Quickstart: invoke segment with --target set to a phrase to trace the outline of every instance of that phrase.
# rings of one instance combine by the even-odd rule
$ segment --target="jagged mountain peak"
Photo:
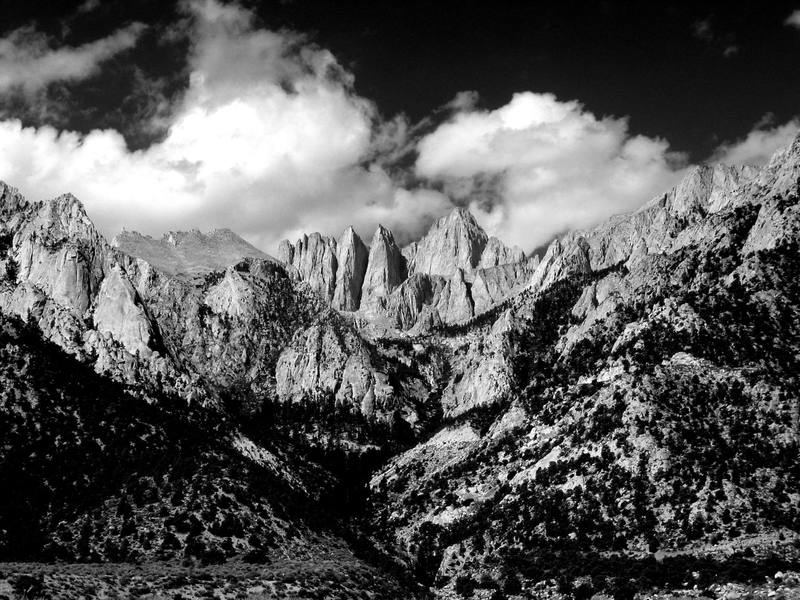
[[[340,237],[340,241],[342,239],[356,237],[360,238],[357,233],[355,229],[352,225],[348,225],[342,233]]]
[[[373,241],[380,240],[392,240],[394,243],[394,235],[392,230],[379,223],[373,236]]]
[[[458,207],[437,220],[423,238],[400,249],[391,230],[381,224],[377,225],[368,249],[351,226],[337,240],[318,234],[306,234],[293,245],[287,239],[280,242],[278,255],[281,261],[294,268],[293,273],[328,300],[333,308],[350,312],[361,310],[368,322],[378,327],[410,329],[420,318],[426,323],[462,321],[488,309],[520,287],[533,271],[535,264],[527,262],[523,251],[516,247],[510,248],[496,238],[489,238],[468,208]],[[470,298],[472,284],[476,285],[477,301]]]
[[[714,224],[722,215],[748,205],[763,203],[771,198],[796,195],[800,180],[800,137],[786,147],[777,151],[765,167],[735,166],[720,164],[695,166],[688,169],[682,179],[671,190],[654,198],[635,212],[616,216],[588,230],[571,232],[551,244],[531,280],[529,287],[540,290],[577,273],[596,271],[638,259],[649,254],[668,254],[690,246],[709,247],[729,245],[730,241]],[[781,227],[774,229],[767,228],[770,236],[780,236]],[[777,238],[758,242],[771,247]]]
[[[332,306],[339,310],[352,311],[357,310],[360,305],[361,293],[364,276],[366,272],[369,251],[353,227],[349,225],[340,237],[338,243],[336,282]]]
[[[180,245],[190,240],[199,240],[203,241],[210,240],[231,240],[238,243],[242,242],[247,243],[243,238],[228,228],[215,228],[207,232],[203,232],[197,228],[193,228],[189,230],[168,231],[162,235],[161,240],[174,246]],[[149,236],[138,234],[142,237],[149,238]],[[138,232],[129,232],[136,234]]]
[[[457,206],[451,210],[448,214],[440,218],[437,223],[442,223],[442,222],[454,224],[459,223],[463,224],[466,226],[476,228],[480,228],[473,214],[467,207]]]
[[[385,297],[393,290],[403,282],[407,275],[406,261],[395,241],[393,233],[387,228],[379,224],[372,238],[362,290],[362,306],[366,303]]]
[[[0,199],[6,200],[6,199],[16,195],[21,196],[17,188],[14,187],[2,180],[0,180]]]
[[[519,246],[510,247],[506,246],[502,241],[492,235],[488,239],[481,256],[479,268],[484,269],[519,262],[525,259],[525,254]]]
[[[12,219],[16,221],[21,218],[21,214],[29,204],[28,202],[17,189],[9,185],[4,182],[0,181],[0,227],[6,227]]]
[[[437,221],[423,238],[417,243],[415,256],[410,270],[413,272],[450,277],[458,268],[469,271],[475,268],[479,265],[483,251],[489,238],[486,233],[479,225],[470,211],[459,206]]]

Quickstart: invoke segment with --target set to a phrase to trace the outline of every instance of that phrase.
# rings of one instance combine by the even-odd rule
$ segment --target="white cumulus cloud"
[[[35,199],[71,192],[83,201],[90,215],[108,235],[124,227],[157,235],[167,229],[231,227],[267,251],[274,251],[279,239],[315,229],[336,235],[350,223],[368,237],[379,221],[398,230],[400,239],[408,239],[451,206],[438,191],[397,189],[380,166],[360,163],[370,151],[377,113],[373,104],[352,92],[352,79],[328,51],[315,46],[298,34],[257,29],[250,10],[209,0],[186,4],[191,21],[190,86],[173,112],[166,138],[144,150],[130,152],[122,136],[114,130],[100,130],[84,135],[47,128],[23,128],[18,120],[0,121],[0,177]]]
[[[665,140],[630,135],[626,118],[598,118],[576,101],[559,101],[554,95],[526,92],[515,95],[508,104],[492,111],[473,110],[469,104],[420,141],[416,170],[419,176],[442,183],[450,193],[472,203],[486,226],[502,239],[530,250],[545,243],[561,232],[578,227],[588,227],[610,216],[635,209],[653,196],[664,191],[679,178],[684,157],[670,152]]]
[[[800,9],[797,9],[790,14],[784,22],[785,25],[800,29]]]

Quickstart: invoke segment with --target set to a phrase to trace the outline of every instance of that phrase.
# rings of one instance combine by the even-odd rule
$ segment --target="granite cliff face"
[[[272,258],[237,258],[244,242],[229,232],[174,234],[157,243],[129,233],[116,242],[154,258],[160,267],[106,244],[75,197],[67,195],[51,201],[29,203],[4,183],[0,188],[0,232],[5,276],[0,284],[0,309],[37,325],[45,337],[81,359],[93,361],[96,369],[145,392],[152,387],[178,394],[189,400],[218,402],[220,390],[236,385],[253,391],[274,388],[274,362],[297,328],[311,321],[322,307],[316,297],[296,288],[284,270]],[[188,271],[186,254],[199,246],[212,253],[222,245],[228,250],[209,259],[201,251],[193,255],[194,267]],[[235,265],[214,272],[212,264],[226,262],[236,257]],[[176,251],[163,252],[165,245]]]
[[[389,294],[402,283],[406,277],[407,271],[406,261],[395,242],[393,234],[387,229],[379,225],[371,241],[366,271],[361,293],[361,306],[368,307],[381,306]]]
[[[770,199],[786,195],[791,185],[796,185],[798,174],[797,165],[800,145],[797,138],[791,146],[775,155],[767,166],[760,170],[752,167],[733,167],[722,165],[693,167],[677,186],[662,196],[657,197],[633,214],[616,217],[592,230],[573,232],[551,244],[532,278],[530,285],[533,290],[543,290],[556,282],[572,275],[600,270],[650,254],[660,254],[677,252],[684,248],[708,243],[726,233],[719,229],[717,215],[746,205],[766,203],[765,211],[769,211]]]
[[[171,234],[159,242],[130,243],[143,237],[126,233],[116,244],[143,253],[138,258],[104,242],[76,199],[68,195],[49,202],[27,203],[15,190],[3,185],[0,206],[0,257],[4,276],[0,284],[0,309],[36,325],[46,337],[80,359],[91,361],[98,372],[106,374],[148,396],[154,390],[175,394],[191,402],[234,405],[245,412],[257,412],[270,397],[282,402],[321,403],[329,392],[369,420],[392,420],[397,412],[411,423],[418,419],[415,403],[428,396],[428,382],[422,375],[400,371],[393,357],[375,358],[351,322],[334,316],[326,306],[330,301],[345,310],[361,302],[362,287],[375,303],[383,302],[382,293],[402,281],[404,260],[387,229],[379,231],[373,244],[372,270],[367,273],[367,249],[352,229],[346,230],[339,242],[314,234],[281,251],[290,264],[285,268],[271,258],[245,257],[226,267],[212,269],[213,261],[198,253],[190,274],[184,254],[200,244],[207,249],[218,243],[229,249],[215,259],[224,263],[242,247],[228,232]],[[160,267],[144,259],[154,255]],[[162,252],[165,244],[176,252]]]
[[[5,248],[6,278],[0,285],[0,307],[4,312],[17,315],[38,325],[45,336],[80,358],[95,354],[102,363],[120,363],[120,370],[131,377],[136,361],[146,361],[153,372],[161,371],[165,366],[163,357],[153,353],[154,330],[138,297],[124,274],[124,269],[113,251],[97,232],[77,199],[67,194],[49,202],[28,203],[13,189],[0,183],[0,231],[6,240]]]
[[[353,228],[349,227],[342,235],[338,242],[338,248],[336,282],[334,296],[332,302],[332,308],[344,311],[354,311],[360,306],[362,287],[366,271],[369,251]]]
[[[479,226],[470,212],[463,208],[456,208],[448,215],[438,220],[424,237],[417,243],[413,258],[409,266],[409,272],[450,277],[458,270],[473,270],[481,261],[481,256],[487,244],[487,235]]]
[[[489,238],[467,209],[458,208],[437,221],[423,238],[401,249],[396,245],[392,232],[382,226],[376,230],[368,251],[351,227],[338,240],[338,258],[330,261],[335,252],[308,252],[307,247],[317,248],[317,240],[325,239],[328,246],[336,249],[336,242],[318,234],[307,236],[292,245],[285,239],[280,245],[278,258],[295,269],[299,279],[306,282],[337,310],[356,312],[379,331],[403,330],[426,331],[437,324],[464,322],[502,302],[526,285],[538,258],[527,259],[519,248],[509,248],[496,238]],[[305,262],[297,257],[302,255],[312,257]]]
[[[311,289],[328,302],[332,300],[336,282],[337,258],[336,240],[316,233],[305,235],[292,247],[288,243],[282,244],[279,250],[279,258],[294,269],[298,277],[309,285]]]

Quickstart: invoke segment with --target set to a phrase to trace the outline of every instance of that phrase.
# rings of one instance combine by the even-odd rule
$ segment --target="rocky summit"
[[[68,196],[30,203],[9,185],[0,184],[0,357],[0,557],[7,561],[56,561],[79,582],[116,564],[139,565],[135,578],[97,577],[91,585],[114,585],[139,595],[170,588],[186,598],[223,573],[235,573],[245,595],[359,598],[571,598],[656,596],[727,597],[761,588],[780,598],[800,567],[800,136],[762,168],[715,165],[691,168],[681,182],[633,212],[555,239],[542,255],[527,255],[486,234],[466,208],[442,217],[418,241],[401,248],[390,230],[379,226],[367,245],[351,227],[335,238],[315,232],[282,244],[274,260],[230,232],[169,234],[159,241],[126,232],[107,244],[76,197]],[[13,584],[47,587],[58,575],[44,567],[43,576]],[[182,560],[192,568],[171,576]]]
[[[436,221],[425,236],[403,248],[398,248],[391,230],[378,226],[368,250],[351,226],[344,232],[338,241],[316,233],[305,236],[292,245],[287,239],[280,243],[278,258],[292,268],[292,273],[338,310],[356,313],[356,317],[386,333],[393,330],[428,331],[434,324],[464,322],[502,302],[526,283],[539,261],[535,256],[528,260],[520,248],[509,248],[496,238],[490,238],[466,208],[456,208],[448,215]],[[359,290],[356,283],[364,281]]]

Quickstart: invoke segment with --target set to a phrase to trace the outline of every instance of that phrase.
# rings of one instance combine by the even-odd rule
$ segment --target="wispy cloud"
[[[101,0],[85,0],[78,7],[76,12],[81,14],[85,14],[93,12],[101,6]]]
[[[710,19],[701,19],[703,20],[698,20],[692,23],[692,30],[694,37],[700,40],[708,42],[713,41],[715,36]]]
[[[712,21],[711,17],[694,21],[691,25],[691,31],[694,38],[702,42],[719,53],[725,58],[731,58],[740,52],[740,48],[736,41],[735,36],[731,33],[727,33],[719,32]]]
[[[133,47],[144,28],[142,24],[134,23],[103,38],[80,46],[54,48],[52,39],[31,26],[26,26],[15,30],[0,40],[0,93],[16,92],[31,95],[54,82],[76,81],[88,78],[97,73],[101,64],[117,54]]]

